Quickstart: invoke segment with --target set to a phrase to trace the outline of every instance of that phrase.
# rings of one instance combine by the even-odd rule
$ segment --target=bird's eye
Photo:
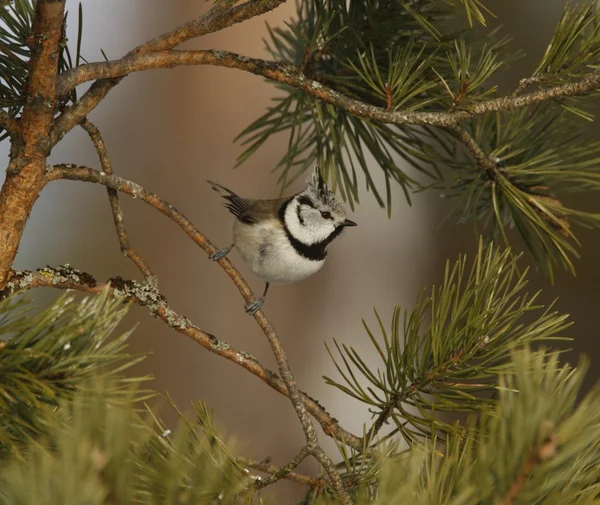
[[[330,212],[326,211],[322,211],[321,214],[324,219],[331,219],[332,217]]]

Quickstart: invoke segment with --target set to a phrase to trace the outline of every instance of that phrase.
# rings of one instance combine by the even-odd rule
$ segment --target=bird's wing
[[[250,208],[252,207],[256,200],[246,199],[241,197],[225,187],[211,181],[208,181],[214,190],[218,192],[226,201],[225,206],[232,214],[238,218]]]
[[[266,220],[273,219],[278,220],[279,210],[286,199],[260,200],[242,198],[227,188],[211,181],[208,181],[214,190],[218,192],[226,201],[225,206],[239,220],[247,224],[255,224]]]
[[[279,223],[279,211],[282,205],[285,201],[285,199],[276,199],[272,200],[252,200],[250,205],[238,217],[239,220],[248,224],[255,224],[269,220],[275,220]]]

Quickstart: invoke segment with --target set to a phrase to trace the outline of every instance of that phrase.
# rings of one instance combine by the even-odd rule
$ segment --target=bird
[[[262,296],[247,304],[244,308],[248,314],[253,315],[262,307],[271,283],[291,283],[307,278],[320,270],[326,259],[329,245],[347,227],[357,226],[355,222],[347,218],[346,212],[343,206],[327,186],[317,165],[309,177],[305,189],[291,197],[265,200],[243,198],[221,185],[211,181],[207,181],[226,201],[224,205],[235,217],[233,228],[233,244],[218,250],[208,257],[216,261],[226,256],[235,246],[244,261],[251,271],[266,283]]]

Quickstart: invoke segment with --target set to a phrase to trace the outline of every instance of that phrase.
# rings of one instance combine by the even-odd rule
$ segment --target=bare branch
[[[117,234],[121,249],[125,256],[131,259],[145,277],[154,277],[153,273],[147,264],[139,254],[131,248],[125,227],[123,213],[119,201],[118,192],[114,189],[106,187],[110,203]],[[98,128],[90,121],[86,118],[80,123],[82,127],[88,134],[96,150],[100,160],[102,170],[109,175],[113,175],[112,164],[108,155],[104,141]]]
[[[129,55],[119,60],[87,64],[70,70],[61,76],[59,83],[59,92],[64,95],[75,85],[98,78],[122,77],[130,73],[155,68],[166,68],[185,65],[211,65],[237,69],[265,77],[294,87],[359,117],[397,125],[402,124],[425,125],[448,127],[475,116],[496,111],[509,111],[546,101],[578,95],[588,94],[600,86],[600,69],[594,71],[577,81],[548,88],[521,95],[500,97],[476,103],[463,109],[444,112],[407,112],[390,110],[370,105],[342,94],[305,75],[296,67],[288,64],[248,57],[225,51],[217,50],[182,51],[170,50],[149,54]]]
[[[170,204],[154,194],[147,191],[142,187],[132,182],[114,175],[104,174],[86,167],[71,165],[55,165],[48,168],[47,181],[65,179],[98,183],[135,197],[150,205],[176,223],[188,236],[195,243],[208,254],[214,253],[217,249],[185,216]],[[361,452],[363,448],[362,439],[346,431],[338,424],[337,420],[329,415],[323,407],[304,393],[300,393],[305,407],[323,428],[324,433]],[[254,300],[254,296],[248,285],[228,259],[224,257],[217,262],[233,281],[247,303]],[[286,386],[276,375],[269,371],[261,368],[252,372],[281,394],[288,395]],[[255,317],[263,329],[274,333],[274,329],[260,310]]]
[[[109,79],[95,81],[77,102],[77,103],[69,107],[66,107],[61,115],[55,119],[55,125],[51,133],[50,139],[52,146],[56,145],[68,132],[86,118],[91,111],[105,98],[110,90],[120,82],[121,78]]]
[[[293,470],[305,459],[310,455],[309,449],[305,445],[301,450],[287,465],[276,470],[267,478],[259,478],[250,486],[256,490],[259,490],[284,478],[288,477]]]
[[[282,477],[280,477],[314,489],[329,485],[328,481],[324,479],[312,477],[307,475],[291,471]],[[281,470],[281,468],[271,464],[269,460],[262,461],[258,462],[241,457],[237,458],[238,463],[246,467],[273,475],[278,474]],[[268,479],[261,479],[264,481]]]
[[[0,293],[1,300],[17,292],[38,288],[49,287],[60,289],[70,289],[91,294],[99,294],[105,289],[109,289],[112,296],[126,296],[128,300],[139,305],[173,329],[189,338],[208,350],[244,368],[280,394],[287,396],[287,390],[285,384],[277,374],[262,365],[249,353],[232,348],[229,344],[202,330],[186,318],[171,309],[165,297],[158,291],[152,278],[142,283],[117,277],[109,280],[105,283],[99,282],[91,275],[77,270],[68,265],[52,268],[48,267],[33,271],[13,271],[11,279]],[[306,394],[301,392],[302,400],[308,411],[321,425],[325,433],[358,450],[362,450],[361,439],[340,427],[336,420],[327,413],[324,408]]]
[[[186,23],[140,46],[133,52],[154,52],[173,48],[190,39],[212,33],[263,14],[272,10],[283,4],[287,0],[250,0],[240,5],[228,7],[222,3],[217,4],[204,15],[197,19]]]
[[[126,55],[125,59],[134,55],[141,55],[160,50],[168,50],[191,38],[216,32],[238,23],[263,14],[274,9],[287,0],[250,0],[238,6],[232,6],[226,9],[221,5],[216,5],[196,20],[186,23],[175,29],[145,43],[135,48]],[[94,109],[101,102],[111,89],[119,83],[121,79],[103,80],[95,82],[79,101],[67,109],[57,120],[51,140],[53,146]],[[66,88],[72,89],[76,84],[70,85],[69,72],[64,72],[62,79],[62,85]],[[59,96],[62,93],[57,89]]]

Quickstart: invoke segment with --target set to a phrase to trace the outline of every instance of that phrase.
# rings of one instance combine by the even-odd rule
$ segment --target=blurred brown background
[[[127,77],[90,117],[102,130],[116,173],[158,193],[178,208],[220,247],[230,243],[231,217],[204,179],[212,179],[244,195],[268,198],[277,194],[276,175],[268,173],[286,147],[286,137],[275,138],[238,170],[231,170],[241,148],[231,140],[266,108],[275,88],[256,76],[207,66],[145,72]],[[338,376],[322,344],[335,338],[359,349],[366,358],[376,361],[361,324],[361,318],[374,325],[373,306],[388,323],[395,303],[411,308],[418,288],[440,282],[445,260],[475,249],[477,239],[471,227],[448,224],[437,230],[450,205],[434,192],[416,194],[412,208],[407,205],[399,188],[395,188],[394,205],[390,220],[366,193],[353,218],[360,226],[349,230],[332,246],[328,263],[318,275],[296,284],[272,287],[264,309],[279,331],[300,387],[316,398],[350,431],[358,433],[370,417],[364,406],[323,383],[322,375]],[[220,424],[242,441],[245,454],[260,459],[271,456],[277,464],[294,455],[303,442],[302,432],[289,402],[242,369],[213,355],[148,316],[144,310],[133,307],[128,323],[140,322],[132,343],[133,352],[153,352],[140,369],[155,374],[155,389],[169,391],[182,408],[198,397],[214,406]],[[175,310],[188,316],[203,329],[256,356],[263,365],[277,369],[265,338],[243,308],[243,300],[227,277],[168,220],[143,203],[124,197],[122,201],[132,244],[144,256],[159,277],[161,289]],[[104,187],[61,180],[46,188],[33,211],[16,261],[18,269],[68,263],[101,279],[117,275],[139,279],[136,269],[120,254]],[[132,47],[200,14],[209,4],[196,0],[162,2],[105,0],[84,2],[84,36],[82,54],[90,61],[102,59],[100,48],[111,58],[120,57]],[[600,348],[597,344],[598,273],[597,262],[600,231],[577,230],[584,258],[576,263],[577,278],[558,271],[555,285],[534,271],[532,290],[541,286],[546,303],[560,296],[557,309],[572,315],[575,353],[568,357],[573,360],[583,351],[600,363]],[[518,78],[530,75],[545,48],[565,0],[487,1],[506,31],[514,35],[514,47],[526,49],[527,57],[517,62],[502,83],[510,89]],[[192,43],[188,47],[219,48],[259,57],[264,55],[262,37],[266,35],[265,21],[276,25],[294,14],[291,1],[270,14]],[[51,162],[73,162],[98,167],[95,153],[82,130],[74,130],[53,152]],[[76,2],[71,2],[70,40],[76,41]],[[600,210],[594,195],[576,205]],[[35,293],[42,303],[54,298],[56,292]],[[264,286],[257,278],[246,277],[257,293]],[[230,258],[246,273],[236,252]],[[8,145],[0,145],[6,158]],[[296,496],[303,491],[289,487]]]

